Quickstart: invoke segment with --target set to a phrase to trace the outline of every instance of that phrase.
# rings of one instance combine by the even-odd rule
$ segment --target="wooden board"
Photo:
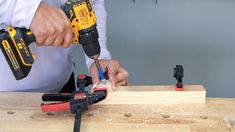
[[[235,99],[224,99],[208,98],[205,104],[132,104],[98,104],[89,107],[89,110],[83,113],[82,120],[81,132],[144,132],[192,132],[221,132],[226,131],[231,132],[235,131],[234,125],[235,123]],[[40,111],[41,97],[42,94],[38,93],[12,93],[0,92],[0,132],[72,132],[74,120],[74,115],[71,115],[68,111],[53,113],[43,113]]]
[[[173,86],[126,86],[118,87],[116,91],[115,92],[111,92],[107,93],[109,94],[106,100],[102,101],[101,104],[177,104],[196,103],[205,103],[206,97],[206,92],[203,86],[201,85],[196,85],[184,86],[184,91],[177,91],[175,90],[175,86],[171,85]]]

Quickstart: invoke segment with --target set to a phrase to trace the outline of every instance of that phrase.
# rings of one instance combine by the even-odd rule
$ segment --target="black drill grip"
[[[28,45],[34,42],[36,42],[36,38],[35,35],[28,29],[22,28],[20,29],[22,33],[22,35],[23,37],[26,42],[27,46],[30,46]]]

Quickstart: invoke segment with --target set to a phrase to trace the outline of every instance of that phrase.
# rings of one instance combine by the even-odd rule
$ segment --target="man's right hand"
[[[36,44],[39,46],[55,46],[57,47],[62,46],[66,48],[71,44],[72,40],[72,31],[71,27],[70,22],[65,14],[61,9],[49,6],[42,2],[39,6],[36,12],[31,24],[30,29],[32,32],[36,37]]]

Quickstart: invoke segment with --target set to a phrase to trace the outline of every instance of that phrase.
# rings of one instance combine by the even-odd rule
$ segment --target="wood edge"
[[[129,86],[120,86],[115,88],[117,89],[113,92],[121,92],[125,91],[132,92],[145,92],[162,91],[176,91],[175,88],[175,85],[142,85],[134,86],[136,85],[133,85]],[[185,90],[183,92],[194,91],[206,91],[203,85],[185,85]],[[177,91],[177,92],[181,92],[183,91]]]

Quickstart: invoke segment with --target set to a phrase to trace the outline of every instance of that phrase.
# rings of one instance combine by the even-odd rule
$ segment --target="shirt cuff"
[[[16,0],[16,2],[13,8],[12,15],[11,13],[10,25],[12,25],[14,27],[24,27],[28,29],[29,29],[30,26],[36,12],[41,2],[41,0],[27,0],[29,1],[23,0]]]

